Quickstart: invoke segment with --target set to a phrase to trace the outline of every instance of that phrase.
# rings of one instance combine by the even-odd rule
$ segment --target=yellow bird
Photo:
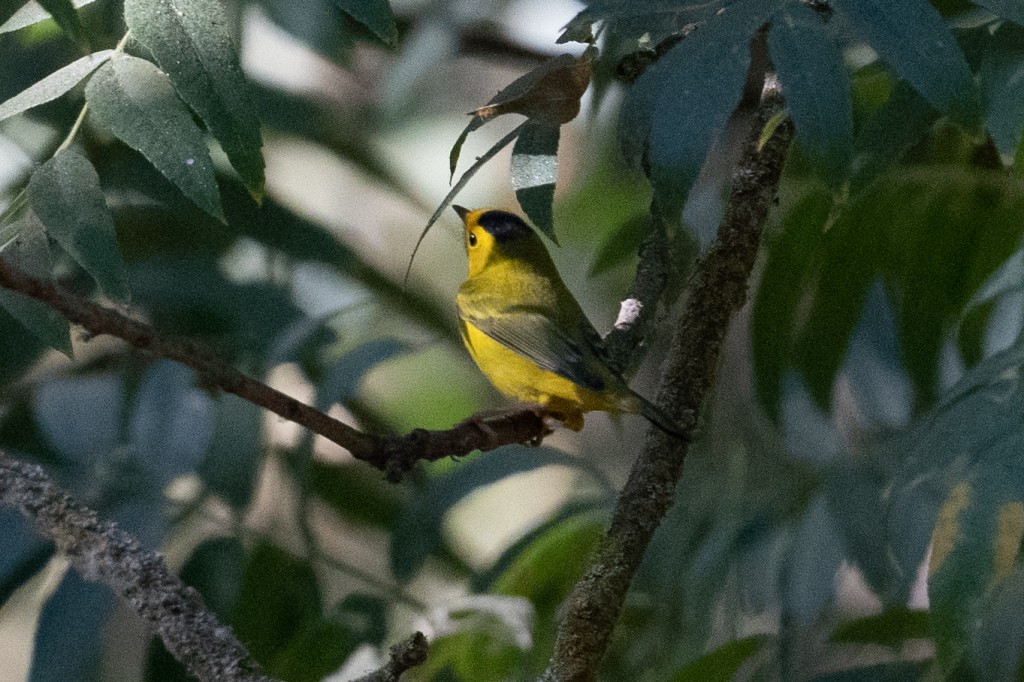
[[[463,341],[477,365],[499,391],[516,400],[537,405],[574,431],[582,429],[585,412],[639,413],[667,433],[686,438],[680,429],[667,414],[629,388],[624,379],[609,366],[603,342],[562,280],[541,239],[520,217],[508,212],[487,208],[474,210],[452,206],[464,223],[469,275],[456,295]]]

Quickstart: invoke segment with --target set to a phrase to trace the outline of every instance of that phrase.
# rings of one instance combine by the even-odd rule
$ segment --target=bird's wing
[[[584,334],[580,335],[580,342],[576,341],[571,333],[559,326],[540,309],[529,306],[507,306],[498,314],[488,314],[464,300],[459,299],[460,314],[463,319],[497,342],[534,362],[543,369],[550,371],[592,391],[602,391],[606,386],[606,370],[590,346],[591,340]]]

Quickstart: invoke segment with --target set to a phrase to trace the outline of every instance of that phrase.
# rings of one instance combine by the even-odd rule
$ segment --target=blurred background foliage
[[[748,307],[736,321],[673,509],[650,548],[627,604],[601,678],[650,680],[803,679],[827,680],[1018,679],[1022,662],[1024,487],[1020,329],[1024,318],[1024,193],[1017,158],[1024,128],[1024,12],[1014,0],[838,0],[628,1],[248,0],[178,2],[196,22],[170,26],[201,40],[231,36],[249,85],[230,63],[213,60],[208,91],[174,72],[175,43],[156,0],[27,3],[3,0],[0,17],[0,248],[7,261],[145,318],[164,334],[195,338],[237,367],[360,427],[378,432],[447,427],[478,410],[504,404],[472,366],[456,333],[453,297],[465,269],[457,221],[445,214],[424,241],[404,288],[402,278],[421,228],[449,188],[449,151],[472,112],[513,81],[600,31],[593,79],[579,115],[556,134],[557,178],[550,226],[551,193],[523,194],[507,149],[472,178],[459,203],[521,208],[559,239],[552,255],[597,328],[607,331],[631,283],[652,207],[668,222],[674,272],[666,308],[673,309],[695,252],[712,238],[743,125],[731,116],[748,70],[750,37],[770,18],[767,44],[797,130]],[[48,311],[0,291],[0,448],[43,464],[83,501],[165,554],[274,676],[287,680],[349,679],[378,664],[388,644],[419,628],[431,641],[431,657],[409,679],[468,680],[531,679],[549,658],[563,600],[581,573],[641,442],[642,420],[590,416],[582,434],[559,432],[541,448],[514,447],[423,467],[397,486],[337,448],[234,397],[212,391],[192,371],[104,338],[86,339]],[[84,582],[12,511],[0,511],[0,678],[38,680],[189,679],[105,586]],[[460,172],[513,128],[504,118],[467,136]],[[651,396],[670,327],[654,337],[633,386]],[[31,107],[9,103],[54,72],[96,51],[67,81],[46,86]],[[157,102],[148,127],[128,114],[137,84]],[[555,172],[551,135],[519,147]],[[57,153],[88,99],[91,106],[70,150]],[[176,154],[198,165],[186,178],[160,161]],[[136,37],[114,56],[127,18]]]

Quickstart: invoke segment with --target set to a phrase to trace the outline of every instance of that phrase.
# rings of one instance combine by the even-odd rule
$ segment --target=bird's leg
[[[562,424],[565,428],[578,432],[584,427],[584,419],[583,414],[575,404],[562,400],[555,399],[550,401],[547,405],[543,406],[543,416],[556,420]]]

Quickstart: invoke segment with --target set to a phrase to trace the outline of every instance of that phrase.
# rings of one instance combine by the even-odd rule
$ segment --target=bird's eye
[[[474,232],[470,232],[468,236],[469,245],[474,248],[477,244],[477,237],[475,233]]]

